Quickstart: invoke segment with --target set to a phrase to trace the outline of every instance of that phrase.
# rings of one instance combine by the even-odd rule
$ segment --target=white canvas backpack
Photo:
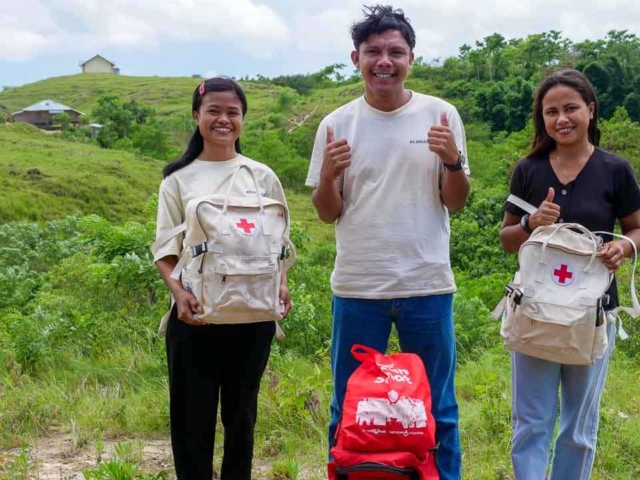
[[[185,222],[156,239],[152,247],[152,252],[176,235],[185,232],[182,254],[171,276],[175,279],[181,279],[183,287],[195,296],[204,311],[195,315],[196,319],[209,323],[223,324],[230,323],[248,323],[282,319],[282,306],[279,300],[280,279],[282,271],[291,267],[295,260],[295,249],[289,238],[289,215],[286,205],[276,200],[263,196],[254,171],[247,165],[240,165],[230,176],[225,195],[214,194],[192,199],[187,203],[185,211]],[[256,194],[250,197],[230,196],[237,177],[243,169],[251,176]],[[169,316],[170,311],[162,318],[159,333],[164,333]],[[284,335],[278,325],[278,338]]]
[[[626,338],[618,312],[623,311],[636,318],[640,315],[640,307],[635,290],[635,263],[637,255],[634,242],[626,236],[605,232],[591,232],[578,223],[564,223],[537,228],[521,246],[518,255],[519,269],[513,280],[506,288],[506,295],[494,311],[494,318],[498,319],[502,316],[501,334],[506,348],[513,351],[563,364],[591,365],[606,352],[608,340],[606,330],[607,322],[618,319],[620,338]],[[633,308],[620,307],[606,313],[603,308],[607,298],[606,293],[613,279],[613,275],[598,257],[603,243],[598,233],[625,239],[634,247],[634,264],[631,279],[631,295]],[[511,194],[507,200],[530,213],[536,212],[536,208]]]

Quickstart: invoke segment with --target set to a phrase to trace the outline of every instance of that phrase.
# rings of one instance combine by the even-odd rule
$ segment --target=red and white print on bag
[[[422,360],[416,354],[400,353],[387,356],[365,346],[353,345],[352,354],[362,363],[351,376],[347,384],[341,419],[336,435],[336,445],[330,450],[333,461],[329,467],[330,478],[340,478],[337,473],[350,471],[350,478],[359,478],[364,472],[358,469],[371,464],[379,464],[380,474],[386,473],[394,479],[393,471],[401,472],[403,468],[416,470],[420,474],[414,478],[425,480],[438,480],[434,455],[435,445],[435,421],[431,413],[431,391]],[[399,472],[395,478],[402,478]]]

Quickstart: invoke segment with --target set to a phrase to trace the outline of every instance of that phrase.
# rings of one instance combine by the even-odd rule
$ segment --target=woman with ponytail
[[[169,376],[171,438],[176,473],[179,480],[212,480],[212,465],[218,403],[224,428],[224,448],[220,480],[250,480],[259,385],[268,359],[276,327],[274,321],[233,324],[210,324],[199,321],[195,315],[202,310],[194,295],[184,288],[180,280],[171,279],[171,275],[182,249],[182,234],[167,241],[156,250],[154,260],[175,301],[168,321],[166,340]],[[240,85],[230,78],[218,77],[202,82],[193,93],[192,114],[197,125],[184,154],[163,169],[164,179],[160,187],[157,220],[157,237],[183,223],[187,203],[195,198],[227,190],[229,175],[241,165],[248,165],[255,173],[262,194],[286,204],[284,190],[271,168],[241,155],[240,138],[248,103]],[[251,179],[243,180],[239,174],[230,193],[235,196],[256,196],[255,187]],[[280,285],[280,297],[286,317],[291,307],[286,276],[283,272]]]

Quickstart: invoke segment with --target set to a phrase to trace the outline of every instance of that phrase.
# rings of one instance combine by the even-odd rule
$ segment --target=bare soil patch
[[[35,444],[26,448],[29,459],[29,478],[41,480],[79,480],[84,479],[81,471],[96,468],[99,462],[114,458],[114,449],[117,443],[138,442],[142,445],[141,458],[136,462],[140,467],[141,471],[149,473],[165,470],[172,473],[173,465],[169,439],[144,439],[140,440],[122,438],[103,441],[103,452],[98,452],[95,446],[90,443],[78,448],[71,434],[61,434],[38,439]],[[21,448],[0,452],[0,478],[4,462],[5,468],[21,454]]]
[[[125,438],[102,440],[102,452],[98,452],[96,445],[90,442],[79,447],[71,434],[55,434],[50,436],[39,438],[36,442],[25,449],[29,459],[28,478],[36,480],[84,480],[83,471],[97,468],[99,462],[115,458],[115,448],[117,444],[129,443],[133,445],[133,451],[139,454],[134,463],[139,466],[141,472],[150,473],[166,471],[169,479],[175,480],[170,442],[168,438],[143,439]],[[270,459],[254,458],[254,480],[287,480],[287,476],[273,475]],[[4,478],[3,473],[21,454],[21,449],[17,448],[0,452],[0,478]],[[324,468],[311,468],[307,465],[302,465],[296,480],[312,480],[324,478],[325,473]]]

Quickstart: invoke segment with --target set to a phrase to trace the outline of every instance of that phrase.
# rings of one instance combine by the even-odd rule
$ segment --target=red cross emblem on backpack
[[[246,218],[242,218],[234,225],[245,235],[252,235],[255,233],[256,227],[255,223],[251,222],[249,222]]]
[[[555,283],[561,286],[567,286],[573,283],[574,278],[574,274],[572,269],[568,264],[562,263],[554,267],[552,274],[553,279]]]

